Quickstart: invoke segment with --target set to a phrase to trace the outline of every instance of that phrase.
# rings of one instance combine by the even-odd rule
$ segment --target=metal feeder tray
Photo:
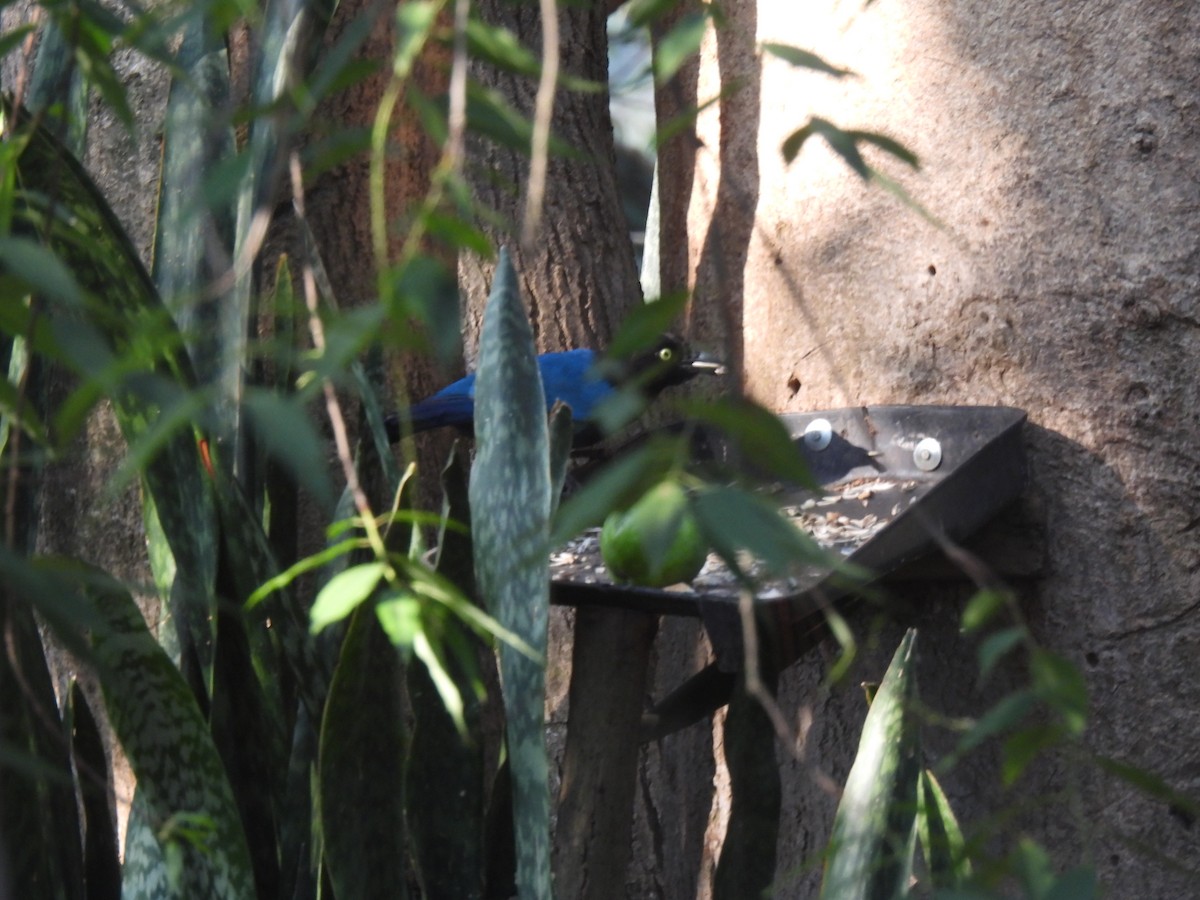
[[[879,578],[948,541],[961,542],[1021,494],[1026,479],[1021,429],[1027,414],[1009,407],[932,406],[874,406],[780,415],[825,494],[787,485],[773,498],[819,541],[854,566]],[[593,566],[561,564],[561,553],[552,559],[552,601],[566,606],[596,605],[702,618],[717,655],[717,669],[727,673],[741,668],[742,650],[736,583],[711,576],[713,558],[688,589],[661,590],[614,584],[596,571],[600,558],[595,547]],[[820,610],[853,590],[855,585],[826,565],[806,568],[786,582],[767,584],[755,596],[755,612],[781,668],[796,660],[814,641],[814,624],[823,621]]]

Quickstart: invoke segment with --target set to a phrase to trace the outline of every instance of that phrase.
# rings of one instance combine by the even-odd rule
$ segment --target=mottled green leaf
[[[549,590],[547,546],[551,498],[547,419],[533,337],[508,254],[502,249],[483,322],[475,402],[476,457],[470,476],[470,498],[476,579],[481,600],[503,627],[510,629],[544,659],[547,641]],[[502,643],[500,657],[507,723],[508,752],[512,770],[517,857],[517,884],[521,897],[539,900],[551,897],[549,764],[544,741],[545,665]]]
[[[134,891],[127,878],[123,896],[253,898],[254,886],[245,837],[229,783],[205,722],[187,684],[147,630],[136,604],[119,584],[91,575],[82,586],[106,621],[92,636],[110,723],[134,771],[147,822],[163,856],[176,861],[178,882],[173,888],[164,881]],[[203,828],[186,827],[202,822]]]
[[[920,776],[918,813],[917,817],[918,833],[926,864],[933,886],[939,888],[961,886],[971,874],[971,865],[966,853],[966,846],[961,829],[943,789],[931,771],[923,769]]]
[[[403,779],[406,711],[402,702],[402,678],[399,655],[383,631],[372,608],[361,605],[352,616],[332,682],[321,728],[319,767],[320,818],[325,847],[324,859],[337,897],[403,897],[407,896]]]
[[[80,291],[45,295],[44,300],[62,302],[52,314],[58,341],[79,371],[95,378],[111,398],[121,429],[135,456],[141,455],[143,483],[153,498],[164,536],[177,562],[176,581],[171,594],[172,613],[183,624],[188,646],[194,653],[206,684],[210,682],[216,601],[215,591],[216,543],[213,499],[190,420],[195,409],[195,378],[178,333],[136,251],[115,215],[79,163],[43,129],[33,133],[20,159],[23,189],[18,199],[17,219],[28,232],[46,236],[48,246],[69,268]]]
[[[915,657],[916,631],[909,629],[898,648],[869,709],[858,749],[835,818],[820,896],[832,900],[898,897],[906,894],[911,873],[918,782],[921,768],[919,734],[912,706],[916,698]]]

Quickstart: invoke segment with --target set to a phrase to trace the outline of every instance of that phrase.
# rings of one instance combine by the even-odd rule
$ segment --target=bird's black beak
[[[698,353],[684,364],[685,368],[689,369],[695,374],[705,373],[717,376],[724,375],[726,371],[724,363],[718,359],[706,353]]]

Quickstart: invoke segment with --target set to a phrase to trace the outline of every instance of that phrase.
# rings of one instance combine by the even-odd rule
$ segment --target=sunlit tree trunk
[[[737,0],[723,6],[730,26],[707,41],[698,68],[682,73],[681,103],[705,102],[723,88],[732,92],[700,117],[697,143],[672,149],[663,270],[695,288],[701,321],[728,322],[747,392],[776,411],[892,403],[1003,404],[1027,409],[1031,486],[1014,519],[1041,543],[1046,560],[1017,585],[1034,636],[1085,674],[1093,705],[1085,747],[1157,772],[1174,786],[1196,795],[1200,691],[1187,672],[1200,636],[1195,607],[1200,572],[1198,433],[1196,191],[1195,97],[1200,80],[1194,41],[1200,10],[1184,2],[1137,8],[1097,2],[1049,4],[816,4],[799,16],[787,2]],[[783,674],[780,699],[803,739],[800,759],[778,747],[785,780],[775,896],[813,897],[836,800],[822,785],[823,776],[844,780],[865,710],[858,681],[878,678],[906,623],[922,628],[920,678],[924,701],[950,716],[977,715],[1027,677],[1018,665],[978,686],[975,644],[957,634],[959,604],[971,587],[924,583],[898,591],[898,619],[865,646],[854,672],[839,686],[823,685],[828,653],[814,654]],[[1062,869],[1090,862],[1114,896],[1186,896],[1188,878],[1129,848],[1123,838],[1141,836],[1170,858],[1194,859],[1191,818],[1059,755],[1046,757],[1007,793],[999,788],[998,753],[992,747],[945,776],[947,792],[968,826],[1009,805],[1032,804],[1021,820]],[[704,743],[723,748],[722,732],[697,726],[657,748],[633,879],[641,896],[694,897],[709,890],[693,881],[720,840],[724,799],[688,793],[708,789]],[[897,178],[943,226],[938,228],[879,188],[866,185],[816,139],[788,166],[779,148],[811,115],[893,136],[918,152],[924,166],[916,176],[878,154],[867,159]],[[840,82],[755,52],[754,40],[795,44],[862,75]],[[930,753],[945,753],[954,736],[930,727]],[[713,823],[706,843],[694,834],[705,818]]]

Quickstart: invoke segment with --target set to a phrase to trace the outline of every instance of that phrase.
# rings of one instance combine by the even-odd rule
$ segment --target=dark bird
[[[725,370],[720,362],[704,354],[691,354],[685,344],[672,336],[665,336],[651,350],[624,360],[607,359],[593,350],[581,349],[543,354],[537,357],[548,413],[559,400],[570,407],[575,425],[575,443],[580,446],[595,442],[601,437],[593,417],[599,405],[623,387],[634,384],[647,400],[655,398],[663,389],[687,382],[700,373],[720,374]],[[408,408],[412,433],[448,426],[471,430],[474,417],[475,373],[472,373]],[[401,420],[397,413],[386,418],[389,439],[394,442],[401,437]]]

